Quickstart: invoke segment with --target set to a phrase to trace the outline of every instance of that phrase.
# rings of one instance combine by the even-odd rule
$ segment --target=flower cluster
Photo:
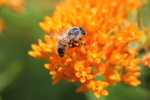
[[[16,12],[21,12],[24,8],[25,4],[24,0],[0,0],[0,8],[5,6]],[[3,31],[5,27],[5,24],[2,18],[0,18],[0,32],[4,32]]]
[[[6,6],[10,8],[12,10],[18,12],[22,11],[24,8],[25,3],[24,0],[0,0],[0,6]]]
[[[138,79],[140,75],[140,68],[141,60],[138,54],[138,45],[141,41],[140,42],[143,32],[139,29],[135,23],[131,23],[128,18],[130,11],[136,10],[143,5],[138,0],[65,0],[57,6],[54,13],[52,17],[47,16],[44,21],[40,23],[40,27],[46,32],[44,39],[44,41],[40,40],[37,44],[33,44],[32,47],[33,50],[28,53],[35,58],[39,58],[47,60],[49,62],[44,66],[49,72],[53,79],[54,84],[58,83],[62,79],[75,83],[80,83],[81,87],[77,89],[77,92],[83,92],[90,91],[94,93],[98,97],[108,95],[108,91],[107,89],[109,86],[117,84],[121,82],[134,86],[138,86],[140,84],[140,80]],[[85,44],[84,46],[76,48],[68,48],[67,52],[66,52],[64,57],[60,57],[57,53],[57,44],[58,38],[54,38],[50,37],[60,35],[69,28],[75,26],[79,26],[83,28],[87,33],[83,40],[84,40]]]

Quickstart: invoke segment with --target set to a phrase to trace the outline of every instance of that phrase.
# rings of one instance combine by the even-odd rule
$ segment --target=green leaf
[[[2,97],[0,95],[0,100],[2,100]]]
[[[139,87],[134,87],[123,85],[116,85],[118,86],[113,86],[109,89],[109,93],[110,92],[108,96],[104,97],[102,97],[99,99],[98,99],[92,94],[89,93],[85,96],[87,96],[87,100],[150,100],[150,91],[143,89]]]
[[[0,93],[2,91],[14,81],[21,71],[22,68],[20,63],[16,62],[13,62],[13,63],[9,65],[9,66],[4,72],[0,73]]]
[[[114,86],[110,88],[110,93],[106,98],[106,100],[149,100],[150,98],[150,92],[140,87],[133,87],[125,85],[116,85],[118,86]]]

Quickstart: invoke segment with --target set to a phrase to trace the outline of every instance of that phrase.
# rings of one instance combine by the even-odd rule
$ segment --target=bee
[[[82,40],[82,37],[86,35],[86,34],[83,28],[81,27],[73,27],[69,29],[63,34],[65,35],[60,36],[59,41],[58,39],[57,52],[60,57],[63,57],[65,54],[66,49],[68,48],[72,48],[79,47],[84,44]]]

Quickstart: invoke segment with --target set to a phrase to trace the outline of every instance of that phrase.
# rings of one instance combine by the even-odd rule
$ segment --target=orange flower
[[[0,6],[6,6],[10,8],[12,10],[18,12],[22,11],[24,8],[25,3],[24,0],[0,0]]]
[[[0,6],[4,5],[6,2],[6,0],[0,0]]]
[[[21,12],[24,8],[25,3],[24,0],[0,0],[0,7],[1,7],[5,6],[10,8],[12,10],[17,12]],[[4,23],[3,19],[0,18],[0,32],[3,32],[5,28],[5,21]]]
[[[24,10],[25,4],[24,0],[7,0],[6,6],[7,6],[12,10],[18,12],[20,12]]]
[[[0,18],[0,32],[4,32],[3,31],[5,28],[5,24],[4,20]]]
[[[63,79],[75,83],[80,83],[81,87],[76,91],[81,92],[91,91],[98,97],[108,95],[107,87],[122,82],[134,86],[140,85],[139,77],[140,73],[140,59],[138,56],[138,47],[133,46],[136,45],[140,42],[143,32],[139,30],[135,24],[128,21],[128,16],[131,10],[135,10],[141,6],[140,1],[136,0],[76,0],[66,0],[59,4],[56,9],[52,17],[47,16],[44,21],[40,23],[41,28],[47,33],[42,43],[41,39],[38,44],[33,44],[32,46],[33,50],[29,52],[30,55],[36,58],[46,59],[49,62],[45,66],[48,70],[50,74],[51,74],[55,84],[59,82],[59,81]],[[73,26],[81,27],[85,30],[87,34],[83,39],[86,45],[80,47],[74,48],[67,48],[67,50],[64,57],[60,57],[57,53],[57,47],[58,39],[50,37],[53,36],[62,35],[68,28],[75,27]]]

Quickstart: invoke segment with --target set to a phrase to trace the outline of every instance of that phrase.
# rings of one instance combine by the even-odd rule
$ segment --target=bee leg
[[[73,43],[69,43],[68,46],[69,48],[73,48]]]
[[[85,46],[86,44],[83,40],[81,43],[82,46]]]
[[[68,43],[69,47],[69,48],[73,48],[76,47],[76,41],[72,40]]]
[[[79,47],[80,45],[78,41],[75,41],[72,43],[73,47]]]
[[[85,44],[85,42],[80,39],[78,43],[79,46],[84,46]]]

